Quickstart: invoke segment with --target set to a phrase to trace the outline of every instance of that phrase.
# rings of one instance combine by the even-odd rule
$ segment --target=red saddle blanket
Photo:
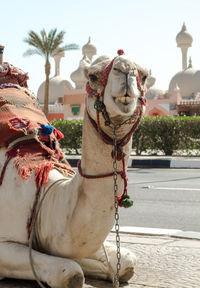
[[[39,107],[36,100],[27,95],[26,93],[19,89],[15,88],[5,88],[0,90],[0,136],[1,134],[0,141],[0,147],[8,147],[9,143],[17,138],[33,133],[34,128],[41,128],[41,123],[48,125],[48,121],[43,113]]]
[[[8,147],[7,156],[8,157],[3,169],[0,173],[0,184],[2,183],[3,177],[7,163],[10,158],[14,157],[14,164],[22,178],[27,179],[33,170],[35,171],[35,180],[37,187],[47,183],[50,170],[53,168],[57,169],[66,176],[72,176],[74,172],[64,156],[58,144],[58,140],[63,137],[62,133],[52,127],[52,132],[46,134],[44,127],[48,128],[49,122],[40,108],[35,98],[30,96],[21,89],[13,88],[2,88],[0,91],[0,147]]]

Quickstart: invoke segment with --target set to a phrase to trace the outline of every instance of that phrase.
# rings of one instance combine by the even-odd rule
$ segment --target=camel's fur
[[[52,187],[45,197],[38,215],[34,240],[33,258],[35,270],[40,280],[47,283],[52,287],[62,287],[75,288],[82,287],[84,279],[84,274],[105,279],[112,279],[105,255],[102,249],[102,244],[104,243],[114,272],[116,271],[116,247],[104,242],[111,229],[114,223],[114,202],[113,181],[112,177],[92,180],[83,178],[77,173],[73,178]],[[11,161],[7,168],[2,186],[0,186],[0,277],[34,279],[29,262],[27,232],[26,225],[35,196],[36,189],[33,176],[24,182],[19,176]],[[113,66],[131,73],[128,77],[128,84],[129,104],[124,105],[124,88],[125,82],[123,73],[116,72],[112,69],[110,73],[104,95],[104,103],[113,122],[119,123],[132,115],[138,104],[138,99],[140,95],[132,68],[138,69],[136,64],[122,55],[115,59]],[[83,134],[82,157],[81,165],[83,173],[93,175],[109,173],[113,171],[113,161],[111,157],[112,146],[104,143],[90,122],[87,113],[85,113],[84,120]],[[133,275],[135,263],[135,256],[129,251],[121,248],[121,260],[120,281],[127,281]],[[103,61],[100,57],[86,72],[88,76],[95,71],[99,75],[111,59]],[[54,181],[64,177],[56,170],[51,170],[49,177],[49,182],[42,191],[41,198],[45,191]],[[87,97],[87,110],[91,117],[96,120],[96,113],[94,109],[94,97]],[[117,132],[117,139],[121,138],[130,130],[131,126],[127,125],[121,127]],[[127,155],[125,159],[126,165],[131,151],[131,141],[123,148]],[[6,149],[0,149],[0,170],[5,162],[5,155]],[[113,136],[113,130],[109,127],[105,127],[101,117],[101,127],[108,135]],[[123,189],[123,180],[118,176],[119,194]],[[118,170],[122,170],[122,163],[117,161]]]

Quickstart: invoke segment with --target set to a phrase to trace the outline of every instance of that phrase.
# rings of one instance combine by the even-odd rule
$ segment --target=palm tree
[[[39,55],[45,58],[45,72],[46,76],[45,87],[44,108],[44,112],[47,118],[48,117],[48,113],[49,91],[49,86],[50,64],[49,59],[62,51],[79,49],[78,45],[73,43],[68,45],[60,46],[63,42],[65,33],[65,31],[60,31],[62,32],[57,33],[57,29],[53,29],[47,34],[45,30],[44,29],[40,31],[40,34],[35,33],[37,32],[31,31],[28,33],[28,37],[23,40],[31,46],[35,48],[31,49],[28,49],[24,54],[24,56],[37,55]]]

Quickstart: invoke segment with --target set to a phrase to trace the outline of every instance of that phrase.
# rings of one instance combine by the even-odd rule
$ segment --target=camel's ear
[[[143,85],[144,84],[146,83],[147,76],[148,78],[148,73],[146,69],[137,64],[136,64],[139,75]]]
[[[85,66],[83,71],[84,73],[85,78],[89,80],[88,72],[89,68],[89,66]]]

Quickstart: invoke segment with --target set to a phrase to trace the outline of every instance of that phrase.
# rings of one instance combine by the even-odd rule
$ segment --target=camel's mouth
[[[134,98],[130,96],[126,93],[125,95],[118,97],[113,97],[114,102],[123,113],[129,113],[132,109],[135,102],[135,98]]]
[[[130,96],[129,95],[127,92],[125,95],[116,97],[113,97],[114,101],[116,104],[119,103],[123,104],[124,105],[128,105],[132,103],[133,102],[133,98]]]

